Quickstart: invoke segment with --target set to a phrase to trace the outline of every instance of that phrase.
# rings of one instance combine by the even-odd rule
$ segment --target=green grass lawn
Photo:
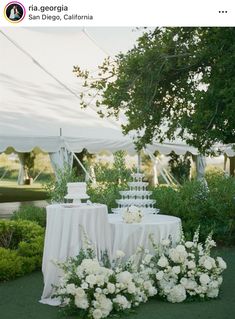
[[[0,203],[5,202],[10,202],[27,201],[42,200],[46,199],[46,193],[42,186],[42,184],[36,182],[31,185],[27,185],[19,186],[16,181],[0,181]]]
[[[177,304],[173,304],[153,299],[136,309],[136,313],[128,316],[129,319],[215,319],[230,319],[234,318],[235,310],[235,248],[224,248],[218,250],[218,255],[220,255],[226,260],[228,267],[224,274],[224,280],[222,287],[221,295],[219,299],[203,302],[196,302]],[[42,276],[40,272],[36,272],[16,280],[0,284],[0,319],[55,319],[62,318],[58,312],[58,308],[41,304],[38,301],[42,292],[43,286]]]

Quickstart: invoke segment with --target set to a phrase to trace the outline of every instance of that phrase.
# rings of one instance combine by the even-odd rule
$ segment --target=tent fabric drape
[[[200,154],[196,156],[195,157],[196,172],[196,176],[197,180],[202,181],[204,183],[206,183],[205,175],[206,161],[206,157]]]
[[[28,177],[27,171],[25,165],[25,153],[18,153],[19,163],[20,161],[20,166],[18,176],[18,185],[24,185],[25,183],[25,181]]]

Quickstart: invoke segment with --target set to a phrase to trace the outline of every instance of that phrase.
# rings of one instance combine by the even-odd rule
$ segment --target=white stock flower
[[[166,247],[170,245],[170,240],[168,239],[164,239],[162,240],[161,241],[161,245]]]
[[[168,260],[165,256],[161,256],[159,260],[158,261],[157,265],[163,268],[167,267],[169,263],[168,264]]]
[[[210,277],[206,274],[201,274],[203,275],[200,275],[199,279],[201,284],[203,285],[207,285],[210,281]]]
[[[172,288],[167,296],[167,300],[170,302],[174,303],[178,303],[184,301],[186,298],[186,292],[185,288],[181,285],[179,284],[180,285],[176,285]]]
[[[217,261],[220,268],[222,269],[226,269],[227,268],[227,264],[226,263],[221,257],[217,257]]]
[[[116,257],[118,258],[122,258],[126,255],[125,254],[123,251],[119,250],[117,250],[116,253]]]

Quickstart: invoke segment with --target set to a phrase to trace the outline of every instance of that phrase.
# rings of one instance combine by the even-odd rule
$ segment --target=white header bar
[[[133,0],[44,0],[19,0],[15,1],[9,0],[1,0],[0,7],[0,26],[7,26],[20,27],[24,26],[31,27],[86,26],[184,26],[235,26],[235,0],[229,0],[145,0],[141,1]]]

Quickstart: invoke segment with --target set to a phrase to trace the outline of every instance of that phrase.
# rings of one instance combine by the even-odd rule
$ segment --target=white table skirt
[[[112,237],[112,251],[114,256],[117,250],[121,250],[126,253],[125,259],[129,258],[132,255],[136,252],[138,246],[142,247],[151,251],[153,251],[153,247],[149,239],[150,233],[155,243],[159,243],[163,239],[167,239],[170,235],[174,243],[180,239],[180,230],[181,220],[176,217],[165,215],[145,215],[141,223],[129,224],[123,222],[122,217],[118,214],[110,214],[108,216]]]
[[[77,255],[82,247],[82,235],[81,225],[90,240],[96,248],[97,257],[100,258],[102,251],[108,250],[109,254],[111,250],[111,246],[107,214],[107,205],[89,205],[78,206],[67,208],[62,205],[53,205],[47,206],[47,223],[44,248],[42,268],[44,279],[44,288],[41,300],[42,303],[52,303],[49,299],[52,293],[52,284],[54,285],[58,284],[60,273],[59,269],[54,265],[53,261],[65,261],[68,257],[72,257]]]

